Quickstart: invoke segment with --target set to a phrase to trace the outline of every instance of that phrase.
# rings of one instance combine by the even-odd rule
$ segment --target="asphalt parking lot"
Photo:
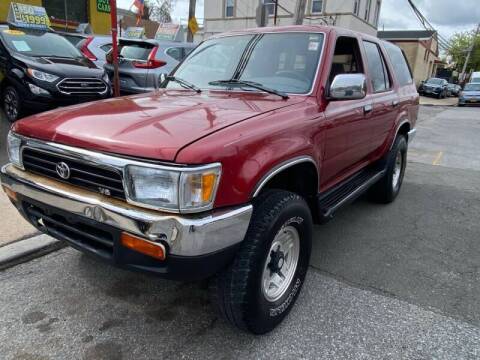
[[[409,162],[403,189],[396,202],[386,206],[373,204],[362,198],[344,209],[328,224],[316,227],[311,265],[306,284],[295,307],[285,322],[275,332],[258,337],[240,333],[219,319],[211,310],[205,283],[179,283],[115,269],[68,248],[0,272],[0,357],[7,359],[283,359],[303,358],[308,359],[334,358],[359,359],[479,359],[480,355],[480,225],[478,218],[480,206],[480,108],[425,107],[421,108],[417,137],[410,147]]]

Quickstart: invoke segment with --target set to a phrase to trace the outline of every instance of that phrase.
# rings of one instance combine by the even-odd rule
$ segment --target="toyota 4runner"
[[[12,202],[26,219],[40,230],[81,250],[118,266],[157,274],[166,278],[193,280],[210,278],[212,300],[224,318],[239,328],[258,334],[270,331],[288,314],[299,294],[308,268],[312,242],[312,225],[330,219],[339,208],[368,190],[372,198],[381,203],[391,203],[399,193],[407,162],[408,142],[414,137],[419,98],[404,54],[398,47],[369,36],[334,27],[310,26],[293,26],[238,31],[212,37],[198,46],[154,92],[68,107],[33,116],[16,122],[8,136],[9,164],[2,168],[2,186]]]

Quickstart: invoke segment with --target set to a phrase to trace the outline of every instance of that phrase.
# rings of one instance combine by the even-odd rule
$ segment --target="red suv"
[[[330,219],[336,210],[368,190],[373,199],[382,203],[392,202],[399,193],[405,171],[408,142],[414,137],[419,98],[405,57],[398,47],[369,36],[338,28],[317,26],[292,26],[241,31],[215,36],[199,45],[154,92],[65,108],[27,118],[14,124],[8,138],[10,163],[2,169],[2,183],[7,194],[23,216],[40,230],[79,249],[122,267],[154,273],[167,278],[194,280],[210,277],[213,302],[228,321],[242,329],[258,334],[270,331],[287,315],[298,296],[308,268],[312,241],[312,225]]]

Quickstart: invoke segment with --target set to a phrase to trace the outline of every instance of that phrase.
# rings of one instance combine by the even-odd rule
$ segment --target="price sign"
[[[175,40],[180,28],[180,26],[175,24],[169,23],[164,23],[160,24],[157,30],[155,37],[156,40],[164,40],[173,41]]]
[[[128,27],[125,32],[125,37],[131,39],[142,39],[145,33],[145,29],[142,27]]]
[[[46,12],[45,8],[41,7],[35,6],[12,2],[10,8],[9,14],[7,20],[9,22],[18,27],[30,28],[37,29],[48,29],[50,26],[50,21]]]

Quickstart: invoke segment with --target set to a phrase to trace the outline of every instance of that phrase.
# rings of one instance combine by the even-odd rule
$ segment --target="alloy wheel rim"
[[[275,302],[283,296],[291,283],[297,268],[300,251],[300,236],[297,229],[293,226],[290,225],[282,227],[276,235],[271,245],[265,264],[262,277],[262,292],[266,299],[271,302]]]
[[[10,89],[5,95],[4,103],[5,105],[5,111],[10,119],[16,119],[16,118],[18,114],[18,101],[15,95],[15,93],[14,95]]]
[[[403,158],[402,153],[399,151],[397,154],[393,171],[392,182],[393,188],[396,189],[398,188],[400,182],[401,172],[402,172]]]

